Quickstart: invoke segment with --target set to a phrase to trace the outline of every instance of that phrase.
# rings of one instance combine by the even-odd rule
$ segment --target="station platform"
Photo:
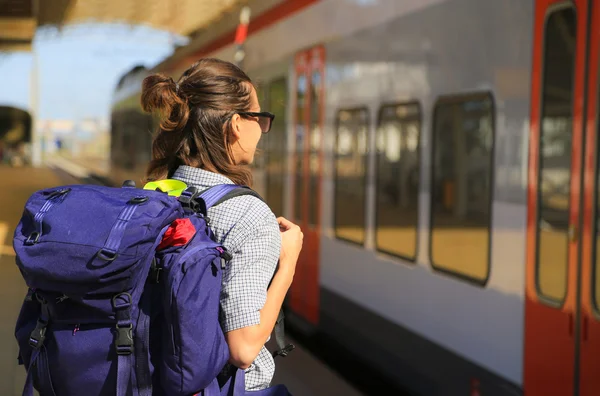
[[[58,160],[50,163],[50,167],[38,168],[14,168],[0,165],[0,178],[8,188],[3,189],[0,195],[0,295],[2,302],[0,309],[0,371],[0,395],[4,396],[21,395],[25,378],[25,370],[17,364],[17,346],[14,336],[14,327],[26,289],[25,285],[14,261],[14,251],[11,245],[13,232],[20,218],[25,201],[36,190],[59,185],[80,183],[85,176],[85,169],[80,165]],[[273,384],[284,383],[293,395],[298,396],[312,395],[317,396],[333,395],[360,396],[360,392],[355,389],[345,380],[289,337],[287,338],[298,347],[287,357],[276,359],[276,372]]]

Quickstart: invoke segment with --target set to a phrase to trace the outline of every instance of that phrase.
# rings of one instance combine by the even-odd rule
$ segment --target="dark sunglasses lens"
[[[271,127],[271,119],[268,117],[264,116],[260,116],[259,119],[259,124],[263,133],[268,133]]]

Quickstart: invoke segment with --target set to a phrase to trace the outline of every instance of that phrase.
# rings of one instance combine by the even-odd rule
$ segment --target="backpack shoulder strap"
[[[204,201],[206,211],[210,208],[218,205],[226,201],[235,197],[246,195],[254,196],[264,202],[263,198],[255,191],[249,187],[232,184],[220,184],[212,187],[204,191],[199,197]]]
[[[211,207],[216,206],[226,201],[235,197],[247,195],[253,196],[264,202],[263,198],[258,193],[247,186],[243,186],[228,184],[222,184],[210,188],[201,194],[200,197],[204,202],[206,210]],[[275,338],[279,349],[273,352],[273,357],[280,356],[286,357],[295,347],[293,344],[285,344],[284,316],[283,309],[281,309],[278,316],[274,329]]]
[[[246,195],[253,196],[264,202],[265,202],[263,198],[255,191],[249,188],[245,187],[240,187],[229,192],[222,197],[216,202],[211,206],[216,206],[232,198]]]

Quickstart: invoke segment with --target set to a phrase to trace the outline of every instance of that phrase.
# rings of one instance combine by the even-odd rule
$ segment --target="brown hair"
[[[212,58],[206,58],[198,61],[185,71],[176,84],[173,79],[162,74],[153,74],[143,80],[141,101],[142,107],[146,112],[157,112],[160,116],[161,122],[152,145],[152,158],[147,169],[147,181],[164,179],[172,176],[179,165],[186,165],[225,175],[236,184],[252,185],[252,175],[248,167],[235,164],[231,150],[232,135],[231,118],[235,113],[250,110],[252,85],[250,78],[239,68],[231,63]]]

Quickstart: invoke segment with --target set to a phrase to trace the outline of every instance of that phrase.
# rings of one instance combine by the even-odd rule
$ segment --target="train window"
[[[139,117],[139,125],[136,126],[137,133],[139,137],[137,137],[138,143],[135,152],[137,153],[136,170],[142,174],[145,172],[147,165],[151,160],[151,155],[152,135],[154,128],[154,122],[152,115],[138,112],[136,117]]]
[[[294,194],[295,198],[294,211],[295,218],[299,224],[304,218],[303,210],[304,196],[303,181],[304,149],[305,127],[305,101],[307,85],[306,75],[302,74],[299,74],[297,79],[296,102],[295,135],[295,163],[295,183]]]
[[[431,229],[430,252],[432,266],[436,269],[482,285],[486,282],[489,272],[491,208],[493,177],[494,110],[492,96],[486,93],[470,95],[457,96],[440,99],[435,106],[432,151]]]
[[[561,301],[565,298],[567,290],[568,236],[571,164],[571,142],[572,138],[574,71],[575,52],[572,46],[575,41],[576,23],[575,10],[571,8],[563,8],[552,13],[547,20],[544,41],[544,72],[542,91],[539,158],[537,240],[537,263],[536,280],[538,292],[544,297],[556,301]]]
[[[418,103],[406,103],[383,106],[380,110],[376,138],[377,153],[376,208],[376,246],[379,251],[411,260],[415,260],[417,241],[419,185],[419,156],[421,120],[421,111]]]
[[[267,202],[277,217],[283,215],[284,195],[287,149],[286,120],[286,106],[287,80],[284,78],[271,82],[268,89],[268,111],[272,112],[275,116],[271,130],[268,134],[263,136],[263,138],[267,137],[268,143],[266,197]]]
[[[309,144],[309,159],[308,163],[309,169],[310,179],[308,199],[309,221],[309,225],[314,226],[319,223],[318,218],[319,214],[318,207],[319,193],[318,189],[319,165],[319,154],[321,142],[321,125],[320,121],[321,111],[321,72],[318,70],[313,72],[311,76],[310,93],[310,104],[311,110],[310,115]]]
[[[368,112],[366,108],[341,110],[337,114],[337,124],[335,154],[335,185],[334,220],[335,234],[337,238],[364,245],[365,237],[365,207],[367,150],[367,139],[369,122],[368,117]]]
[[[110,168],[114,169],[120,166],[120,161],[119,150],[120,146],[121,130],[120,120],[118,116],[118,113],[115,109],[111,114],[110,144]]]

